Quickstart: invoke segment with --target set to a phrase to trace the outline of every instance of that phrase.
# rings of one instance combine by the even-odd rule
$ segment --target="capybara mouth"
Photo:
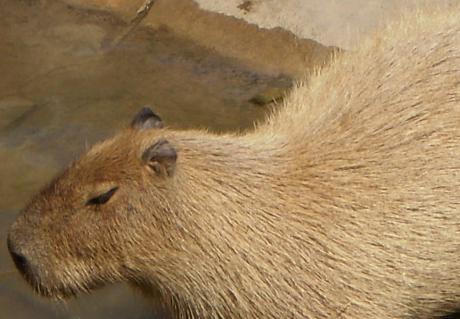
[[[38,295],[49,298],[54,298],[58,299],[67,298],[77,295],[77,289],[70,287],[65,286],[62,284],[56,286],[52,285],[45,285],[37,272],[36,268],[25,255],[15,248],[9,237],[7,243],[8,248],[9,252],[14,264],[18,271],[25,280],[33,289]]]
[[[74,297],[78,294],[77,290],[71,287],[58,286],[48,287],[37,281],[29,281],[29,284],[31,284],[35,293],[42,297],[59,300],[62,299],[68,299],[72,297]]]
[[[7,239],[7,244],[10,255],[18,271],[25,280],[39,296],[59,300],[72,298],[80,294],[84,294],[96,289],[100,288],[108,282],[101,277],[96,275],[90,276],[89,272],[85,272],[80,266],[73,269],[59,269],[59,273],[49,272],[54,267],[48,267],[38,262],[37,258],[29,254],[12,240],[9,235]]]
[[[39,277],[28,270],[24,271],[24,269],[20,266],[16,265],[20,273],[27,283],[31,286],[35,293],[42,297],[54,299],[67,299],[73,297],[77,295],[79,291],[73,287],[69,286],[64,286],[63,284],[55,285],[47,285],[43,283]]]
[[[22,276],[25,280],[32,288],[35,293],[40,296],[46,298],[58,300],[69,299],[77,296],[81,294],[87,294],[91,291],[102,287],[106,284],[104,282],[96,280],[90,282],[78,283],[72,283],[69,278],[69,283],[59,282],[54,283],[46,282],[37,275],[30,271],[26,271],[24,272],[17,266]]]
[[[47,285],[40,281],[34,278],[25,277],[27,282],[31,285],[34,291],[40,296],[47,298],[58,300],[68,299],[73,298],[81,294],[87,294],[91,291],[103,287],[105,284],[99,281],[95,281],[90,283],[75,283],[69,284],[59,283],[55,285]]]

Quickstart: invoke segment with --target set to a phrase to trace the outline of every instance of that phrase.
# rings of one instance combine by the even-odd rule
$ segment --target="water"
[[[35,192],[88,145],[112,134],[129,123],[135,112],[143,105],[152,105],[168,125],[179,128],[204,127],[217,131],[243,130],[264,116],[265,108],[251,104],[249,100],[259,92],[272,87],[287,87],[290,83],[288,78],[264,76],[242,66],[233,60],[221,57],[185,39],[180,39],[165,29],[151,30],[139,29],[118,46],[109,51],[111,41],[127,26],[123,22],[106,13],[78,10],[53,1],[37,0],[0,0],[0,180],[0,318],[151,318],[154,309],[124,286],[110,287],[64,305],[56,305],[35,296],[15,271],[7,252],[5,241],[7,229],[18,212]]]

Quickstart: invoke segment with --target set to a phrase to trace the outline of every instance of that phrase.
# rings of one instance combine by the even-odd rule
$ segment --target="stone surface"
[[[251,102],[257,105],[263,106],[266,105],[273,103],[280,103],[284,98],[288,92],[289,88],[281,87],[270,87],[263,90],[251,98],[250,101]]]
[[[156,29],[168,29],[178,35],[215,51],[220,55],[236,59],[250,67],[265,73],[275,75],[283,74],[293,77],[302,78],[310,68],[327,63],[333,49],[310,39],[301,39],[295,36],[291,31],[280,28],[262,29],[255,25],[229,15],[200,9],[199,4],[191,0],[157,0],[148,15],[141,23]],[[114,12],[126,21],[130,21],[135,15],[137,10],[142,4],[144,0],[122,0],[112,1],[90,0],[62,0],[72,5],[108,10]]]
[[[5,127],[9,125],[14,125],[14,122],[19,120],[32,112],[35,106],[34,102],[21,97],[15,96],[11,96],[0,99],[0,129]]]
[[[404,10],[414,10],[425,3],[434,6],[448,6],[460,0],[311,0],[162,0],[157,0],[151,15],[156,15],[153,11],[164,8],[170,10],[171,26],[176,24],[175,17],[183,16],[191,29],[189,33],[193,33],[193,29],[199,28],[199,20],[196,26],[186,17],[191,15],[199,18],[201,15],[192,7],[194,1],[204,10],[237,18],[266,29],[271,29],[279,27],[291,32],[300,38],[313,40],[327,46],[334,46],[347,49],[351,49],[359,42],[363,35],[367,35],[375,30],[387,20],[397,17]],[[64,0],[70,3],[113,10],[128,19],[133,17],[136,11],[142,4],[144,0]],[[156,24],[150,16],[146,20],[148,24]],[[177,7],[176,13],[171,9]]]
[[[444,6],[459,2],[456,0],[350,0],[346,1],[340,0],[254,0],[250,1],[244,0],[195,0],[203,9],[236,17],[264,28],[272,28],[281,27],[292,32],[301,38],[306,38],[314,40],[326,45],[330,45],[348,49],[354,47],[364,35],[371,33],[387,20],[393,18],[405,10],[413,10],[425,2],[433,6]]]

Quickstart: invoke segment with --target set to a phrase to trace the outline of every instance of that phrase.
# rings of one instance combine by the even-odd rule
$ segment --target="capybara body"
[[[202,131],[180,131],[163,128],[160,118],[145,108],[138,114],[130,127],[112,138],[93,147],[34,198],[10,229],[8,245],[16,265],[40,294],[61,298],[112,282],[128,282],[158,299],[177,317],[212,318],[428,318],[447,313],[460,305],[460,10],[456,10],[421,14],[392,25],[367,42],[356,52],[343,54],[304,84],[296,87],[280,108],[254,130],[245,134],[217,135]]]

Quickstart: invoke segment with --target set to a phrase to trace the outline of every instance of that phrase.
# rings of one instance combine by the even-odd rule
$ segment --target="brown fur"
[[[405,19],[404,23],[394,24],[354,53],[345,55],[303,85],[295,89],[280,110],[252,132],[242,135],[216,135],[200,131],[176,131],[162,128],[128,129],[111,139],[93,147],[32,201],[10,230],[10,249],[27,256],[31,269],[25,276],[44,295],[64,296],[114,281],[126,281],[161,299],[165,305],[179,316],[195,316],[199,318],[426,318],[445,313],[460,305],[460,82],[460,10],[451,9],[451,13],[435,13]],[[161,139],[166,139],[177,150],[178,160],[166,170],[160,168],[172,162],[158,159],[153,166],[143,160],[144,151]],[[85,206],[88,198],[117,186],[118,190],[105,205]]]

